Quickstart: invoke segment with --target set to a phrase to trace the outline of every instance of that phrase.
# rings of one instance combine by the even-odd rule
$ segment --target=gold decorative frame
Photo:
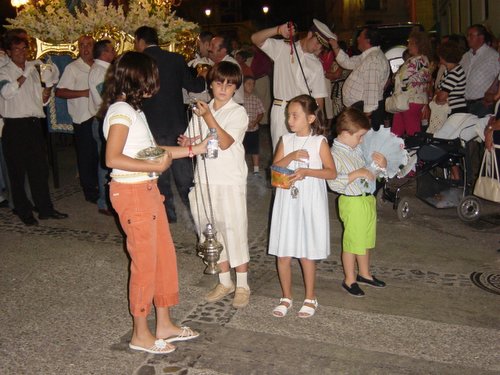
[[[134,37],[126,32],[111,28],[106,27],[92,34],[95,41],[99,40],[108,39],[113,42],[117,55],[119,55],[126,51],[134,50]],[[35,59],[39,59],[48,54],[68,54],[74,59],[78,57],[78,42],[68,43],[49,43],[36,38],[36,51],[34,55]],[[172,52],[177,52],[181,54],[186,58],[191,58],[194,54],[197,34],[189,32],[182,32],[180,36],[182,42],[178,45],[172,43],[159,46],[163,49]]]
[[[105,28],[91,34],[95,40],[109,39],[109,40],[113,41],[117,54],[120,54],[128,50],[133,50],[134,46],[134,39],[131,35],[113,28]],[[57,43],[57,44],[45,42],[39,39],[36,39],[36,51],[35,58],[39,59],[48,54],[69,54],[73,58],[78,58],[78,42],[76,41],[72,43]]]

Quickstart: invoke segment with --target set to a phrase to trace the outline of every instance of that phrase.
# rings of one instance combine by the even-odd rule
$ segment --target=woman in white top
[[[206,151],[206,141],[197,145],[186,147],[161,147],[164,151],[163,155],[154,160],[141,160],[134,158],[139,151],[155,145],[144,114],[141,109],[142,100],[155,94],[159,88],[158,70],[154,61],[147,55],[135,52],[127,52],[118,59],[106,84],[106,100],[104,104],[107,109],[103,130],[107,140],[106,155],[106,165],[112,169],[110,188],[110,198],[127,238],[127,249],[131,259],[129,290],[130,311],[133,317],[133,332],[129,348],[155,354],[168,353],[176,349],[170,342],[188,340],[196,337],[200,334],[187,327],[178,327],[170,320],[169,307],[178,303],[178,283],[175,251],[163,202],[164,198],[160,193],[157,186],[157,176],[170,167],[172,159],[192,156]],[[156,309],[156,335],[152,334],[147,325],[147,316],[150,312],[153,301]]]

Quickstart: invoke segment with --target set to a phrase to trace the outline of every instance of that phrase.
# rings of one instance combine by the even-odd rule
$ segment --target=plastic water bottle
[[[210,128],[209,131],[209,136],[210,138],[207,145],[207,149],[206,158],[209,159],[214,159],[218,157],[218,149],[219,145],[218,142],[218,138],[216,129]]]

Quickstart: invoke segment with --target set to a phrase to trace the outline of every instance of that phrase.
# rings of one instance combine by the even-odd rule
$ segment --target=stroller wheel
[[[412,213],[409,202],[408,198],[404,197],[402,197],[399,201],[396,208],[397,214],[399,220],[404,221],[410,218]]]
[[[481,203],[479,199],[475,196],[469,195],[462,198],[457,207],[457,212],[460,219],[465,222],[472,222],[476,221],[480,218],[481,212]]]

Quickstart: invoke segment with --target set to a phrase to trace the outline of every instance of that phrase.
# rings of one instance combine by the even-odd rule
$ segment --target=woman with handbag
[[[500,145],[500,107],[499,103],[500,97],[500,88],[499,91],[495,97],[497,103],[495,107],[496,107],[496,113],[494,117],[492,116],[489,121],[484,131],[485,143],[485,147],[488,151],[492,151],[494,149],[494,145]],[[498,164],[500,164],[500,149],[495,148],[496,156]]]
[[[431,45],[428,37],[424,32],[414,31],[409,35],[408,49],[411,57],[403,64],[397,75],[396,80],[400,80],[402,91],[407,94],[409,103],[409,108],[401,112],[395,113],[392,126],[392,132],[398,136],[402,136],[406,134],[410,136],[421,130],[422,110],[428,102],[428,90],[431,79],[430,65],[428,56],[431,54]]]
[[[459,63],[463,54],[458,44],[451,42],[444,42],[438,47],[437,52],[438,53],[440,65],[446,67],[440,81],[437,86],[435,96],[429,105],[431,110],[430,126],[427,132],[433,133],[441,128],[448,117],[453,114],[458,113],[463,113],[467,112],[465,96],[466,75],[463,69]]]

